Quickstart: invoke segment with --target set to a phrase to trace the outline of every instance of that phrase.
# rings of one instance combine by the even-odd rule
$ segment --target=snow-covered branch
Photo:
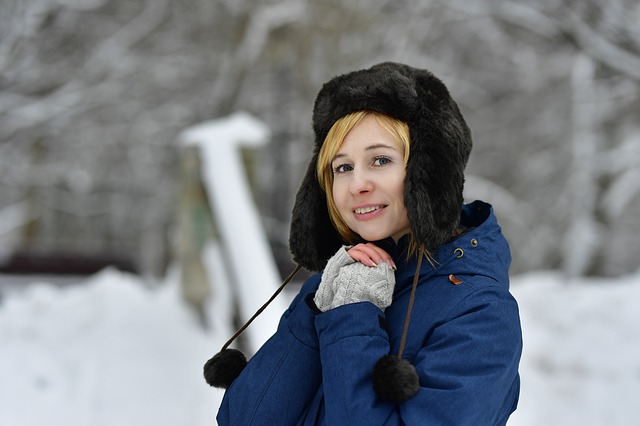
[[[567,32],[574,36],[575,40],[579,47],[596,59],[606,64],[612,69],[622,73],[630,77],[640,81],[640,52],[633,52],[624,48],[617,43],[607,38],[600,32],[595,30],[584,21],[578,14],[574,13],[571,9],[567,8],[565,13],[561,14],[558,18]],[[637,29],[638,22],[634,23]]]
[[[34,98],[27,102],[25,97],[21,98],[23,105],[18,107],[14,105],[10,112],[10,118],[3,125],[2,133],[5,137],[21,130],[39,125],[61,115],[68,115],[79,105],[88,101],[99,102],[100,97],[95,95],[96,88],[99,88],[99,82],[104,79],[104,75],[112,70],[115,63],[125,61],[129,50],[146,37],[164,20],[166,10],[170,0],[148,0],[141,13],[124,26],[101,42],[84,64],[76,69],[60,87],[43,97]],[[4,99],[5,104],[10,103]]]

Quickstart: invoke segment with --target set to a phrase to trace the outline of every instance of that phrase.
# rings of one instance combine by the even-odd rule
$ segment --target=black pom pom
[[[404,401],[412,397],[419,391],[420,387],[418,376],[414,366],[405,360],[393,355],[387,355],[378,360],[373,371],[373,386],[378,396],[382,399],[391,401],[395,403]]]
[[[234,349],[224,349],[205,363],[204,368],[204,376],[206,381],[210,386],[218,388],[227,389],[243,370],[247,364],[246,358],[241,351]]]

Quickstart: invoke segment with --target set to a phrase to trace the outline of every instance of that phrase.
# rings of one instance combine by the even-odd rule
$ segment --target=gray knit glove
[[[391,304],[395,282],[394,272],[388,263],[383,262],[373,267],[369,267],[351,258],[346,251],[347,247],[342,247],[328,262],[322,276],[321,282],[314,298],[315,305],[323,312],[347,304],[367,301],[372,303],[383,310]]]

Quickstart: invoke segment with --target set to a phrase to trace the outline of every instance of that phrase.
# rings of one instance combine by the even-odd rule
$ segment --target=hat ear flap
[[[450,204],[441,204],[446,196],[443,192],[448,189],[443,187],[447,177],[442,175],[442,179],[438,179],[437,169],[442,166],[435,162],[426,143],[420,140],[424,135],[412,135],[411,150],[406,172],[404,192],[404,201],[411,227],[412,234],[418,244],[424,244],[427,249],[434,249],[443,242],[443,234],[452,235],[444,228],[449,228],[448,223],[451,219],[451,213],[456,214],[457,210],[452,208]]]
[[[449,240],[458,224],[460,211],[463,201],[462,195],[463,175],[450,164],[435,159],[441,158],[440,154],[434,151],[438,149],[423,142],[412,139],[411,152],[405,179],[404,200],[413,235],[417,242],[426,244],[426,248],[432,250]],[[416,138],[425,137],[421,135]]]
[[[430,74],[418,74],[417,81],[420,95],[425,105],[410,122],[411,141],[410,156],[407,166],[404,197],[413,234],[418,242],[426,244],[426,248],[433,250],[450,240],[455,229],[459,223],[459,217],[463,202],[464,171],[472,145],[470,131],[456,104],[450,97],[444,84]]]
[[[341,246],[342,242],[329,217],[325,192],[319,186],[316,175],[316,167],[319,154],[315,153],[308,167],[297,194],[292,212],[289,242],[290,251],[295,262],[312,271],[321,271],[325,266],[327,261]]]

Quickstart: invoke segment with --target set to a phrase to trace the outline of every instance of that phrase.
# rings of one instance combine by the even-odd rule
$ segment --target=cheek
[[[389,193],[393,195],[398,201],[400,203],[404,206],[404,173],[396,175],[391,179],[389,179],[390,184],[389,189]]]
[[[345,190],[344,185],[339,182],[334,182],[333,187],[332,185],[333,199],[335,204],[339,211],[344,207],[345,201]]]

